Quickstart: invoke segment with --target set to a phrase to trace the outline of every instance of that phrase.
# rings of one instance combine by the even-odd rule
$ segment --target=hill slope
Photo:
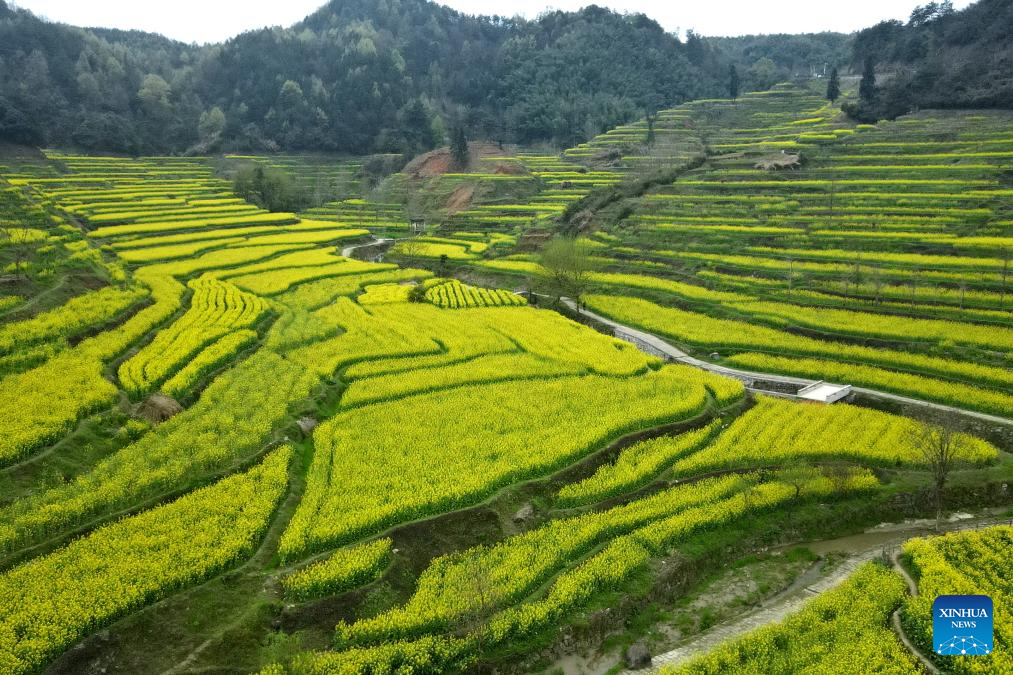
[[[869,58],[881,69],[890,73],[881,86],[878,103],[871,116],[892,116],[918,108],[1008,108],[1013,106],[1013,42],[1009,39],[1013,31],[1013,3],[1008,0],[982,0],[959,12],[953,11],[950,3],[932,3],[915,9],[907,24],[896,21],[884,22],[860,32],[854,40],[853,55],[856,65]]]
[[[5,46],[0,78],[0,137],[19,142],[141,153],[228,148],[419,152],[441,142],[448,125],[464,123],[477,135],[521,142],[549,140],[567,145],[637,116],[643,110],[719,92],[725,76],[718,60],[692,63],[688,46],[643,15],[626,16],[593,7],[574,13],[554,12],[534,21],[468,16],[425,0],[380,3],[373,0],[335,0],[291,28],[250,31],[218,46],[197,47],[138,32],[82,29],[43,21],[26,11],[0,4],[0,40]]]
[[[224,43],[200,48],[143,32],[79,28],[47,22],[0,2],[0,139],[21,143],[142,154],[190,151],[306,149],[364,153],[376,151],[416,154],[441,143],[452,125],[465,124],[471,136],[521,143],[548,141],[565,148],[657,108],[726,92],[729,61],[739,62],[745,87],[766,87],[797,70],[809,71],[807,60],[844,60],[842,35],[808,36],[791,49],[791,65],[769,41],[708,40],[690,32],[684,42],[642,14],[623,15],[594,6],[575,12],[551,12],[532,20],[466,15],[426,0],[334,0],[292,27],[250,31]],[[773,73],[761,57],[772,54],[777,58]]]

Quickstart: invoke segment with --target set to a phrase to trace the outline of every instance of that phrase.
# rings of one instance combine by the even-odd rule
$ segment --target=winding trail
[[[894,611],[891,617],[891,622],[893,630],[909,652],[916,656],[926,670],[933,675],[937,675],[940,671],[909,638],[903,628],[900,618],[900,609]],[[892,568],[903,578],[908,588],[908,594],[915,598],[919,594],[917,584],[900,563],[899,559],[900,551],[895,549],[890,556]]]
[[[341,249],[341,256],[347,258],[353,258],[356,250],[373,247],[380,245],[394,242],[396,240],[392,238],[380,238],[372,237],[370,240],[364,243],[356,244],[347,246]]]
[[[770,382],[801,387],[817,384],[815,380],[729,368],[704,361],[688,354],[655,335],[617,322],[578,306],[574,301],[568,298],[562,298],[562,302],[572,311],[579,315],[611,328],[615,337],[631,342],[643,351],[654,355],[743,381],[749,390],[792,398],[796,398],[789,394],[771,392],[755,386],[756,382]],[[989,423],[1013,427],[1013,419],[998,416],[861,387],[852,387],[852,391],[863,395],[944,413],[960,415]]]
[[[897,561],[900,546],[909,539],[934,533],[934,521],[912,521],[894,526],[874,528],[861,534],[807,545],[821,555],[832,551],[851,550],[851,554],[829,574],[811,583],[814,569],[819,575],[820,565],[808,570],[791,586],[762,603],[757,609],[738,618],[718,625],[690,638],[688,642],[662,654],[653,657],[650,668],[638,671],[624,670],[623,675],[658,672],[662,667],[677,666],[704,654],[727,640],[739,637],[765,625],[777,622],[796,612],[811,598],[837,586],[845,580],[863,563],[876,559],[889,560],[905,580],[912,595],[917,595],[917,586]],[[942,530],[947,532],[983,528],[1008,521],[992,516],[954,521],[943,524]],[[899,625],[899,613],[895,611],[892,619],[895,632],[904,644],[919,660],[929,673],[939,673],[937,669],[906,636]]]

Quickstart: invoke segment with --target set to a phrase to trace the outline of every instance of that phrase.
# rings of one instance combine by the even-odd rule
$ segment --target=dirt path
[[[653,657],[651,668],[646,670],[622,672],[628,675],[647,672],[656,672],[663,666],[677,666],[705,653],[725,641],[742,635],[765,625],[780,621],[798,610],[811,598],[835,587],[846,579],[863,563],[876,559],[897,559],[899,545],[912,538],[933,533],[934,520],[917,520],[894,525],[883,525],[857,535],[808,544],[813,551],[822,554],[834,551],[847,553],[848,557],[825,576],[822,575],[823,564],[817,564],[807,570],[788,588],[764,602],[756,609],[734,620],[720,624],[691,638],[683,644],[667,652]],[[953,520],[943,525],[943,531],[975,529],[1006,522],[991,516]],[[908,649],[920,659],[930,673],[939,673],[900,630],[898,635]],[[912,579],[901,569],[910,589],[916,594],[917,588]],[[899,624],[899,616],[894,616],[895,626]]]
[[[909,638],[903,628],[900,618],[900,610],[895,610],[892,615],[891,620],[893,630],[904,645],[921,663],[926,670],[934,675],[939,673],[938,669]],[[919,595],[917,584],[899,562],[900,551],[895,549],[889,557],[893,568],[904,580],[911,596],[915,597]]]

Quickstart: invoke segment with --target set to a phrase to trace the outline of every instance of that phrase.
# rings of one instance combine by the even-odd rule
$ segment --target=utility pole
[[[832,180],[830,188],[829,207],[830,213],[829,215],[828,228],[832,228],[834,215],[834,206],[836,186],[836,180]]]
[[[1009,250],[1006,248],[1003,249],[1003,260],[1002,281],[1000,297],[1000,309],[1004,309],[1005,301],[1007,279],[1010,259]]]

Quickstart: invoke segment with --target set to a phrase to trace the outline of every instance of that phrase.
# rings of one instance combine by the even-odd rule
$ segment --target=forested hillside
[[[469,137],[524,144],[547,142],[566,148],[655,110],[694,99],[727,95],[733,65],[742,91],[763,90],[788,79],[828,74],[834,67],[860,72],[868,60],[880,75],[877,97],[848,109],[862,121],[890,118],[919,107],[1008,107],[1013,105],[1012,48],[1013,4],[1007,0],[983,0],[957,13],[947,1],[917,7],[907,22],[887,21],[852,36],[836,33],[709,38],[689,31],[682,40],[642,14],[620,14],[593,5],[576,12],[549,11],[534,19],[466,15],[428,0],[333,0],[294,26],[250,31],[219,45],[196,46],[137,31],[79,28],[46,21],[0,1],[0,141],[138,154],[235,151],[321,150],[354,153],[395,152],[413,155],[444,143],[455,126],[467,127]]]
[[[765,90],[780,82],[817,75],[828,75],[833,67],[848,63],[851,51],[851,36],[843,33],[824,32],[816,34],[781,34],[707,38],[707,42],[738,67],[743,91]]]
[[[865,118],[892,117],[917,108],[1013,108],[1013,3],[1008,0],[981,0],[960,11],[954,11],[951,2],[931,2],[914,10],[908,22],[886,21],[856,34],[853,49],[853,61],[857,70],[868,60],[889,77],[881,77],[877,100],[864,105]]]
[[[764,54],[690,34],[682,41],[643,15],[624,15],[592,6],[577,12],[550,12],[534,20],[468,16],[426,0],[334,0],[295,26],[251,31],[220,45],[196,47],[147,33],[78,28],[47,22],[0,2],[0,138],[13,142],[131,153],[236,150],[314,149],[360,153],[377,151],[415,153],[441,143],[452,125],[465,125],[472,136],[521,143],[548,141],[565,148],[657,108],[727,93],[729,64],[738,58],[745,86],[771,86],[789,69],[809,69],[809,64],[786,66],[785,53],[767,46]],[[842,36],[815,36],[814,58],[823,64],[830,52],[843,61]],[[760,57],[774,51],[775,72]]]

